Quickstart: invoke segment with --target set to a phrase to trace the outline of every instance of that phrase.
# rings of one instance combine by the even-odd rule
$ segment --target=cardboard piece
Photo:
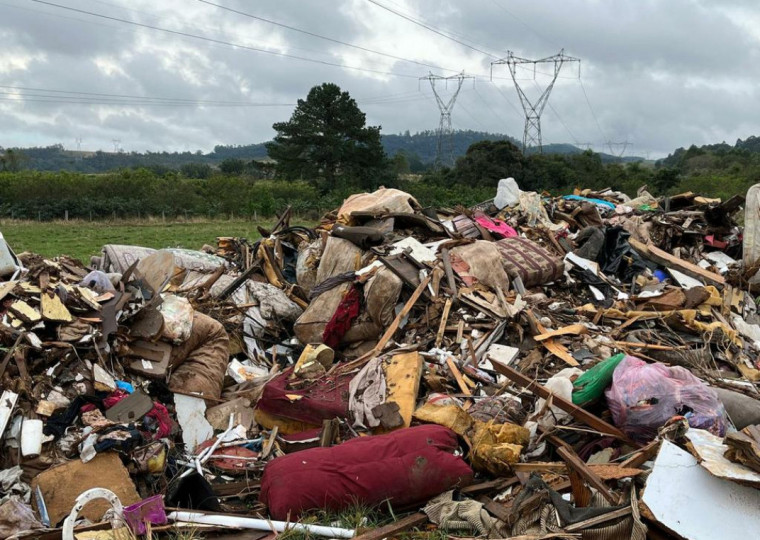
[[[89,489],[99,487],[111,490],[118,496],[123,505],[133,504],[141,499],[136,490],[127,470],[117,453],[107,452],[96,455],[88,464],[78,459],[70,461],[42,472],[32,480],[31,485],[33,491],[39,486],[52,524],[57,524],[67,517],[79,495]],[[110,506],[106,501],[93,501],[80,511],[80,516],[95,522],[100,520]]]

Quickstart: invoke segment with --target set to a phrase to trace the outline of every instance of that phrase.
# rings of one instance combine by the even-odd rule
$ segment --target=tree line
[[[573,154],[524,153],[509,139],[473,142],[452,167],[435,170],[421,170],[413,158],[400,151],[390,158],[383,149],[379,126],[366,126],[366,117],[349,94],[331,82],[313,88],[305,99],[299,101],[289,120],[274,124],[277,135],[266,147],[270,160],[264,162],[236,157],[236,147],[218,148],[221,155],[230,150],[217,168],[206,162],[186,163],[176,168],[155,166],[123,169],[101,174],[23,170],[23,158],[7,150],[0,161],[0,217],[27,219],[93,218],[153,216],[202,216],[206,217],[251,216],[270,217],[288,204],[302,215],[316,219],[320,213],[338,206],[351,192],[373,190],[380,186],[395,187],[410,192],[424,205],[447,207],[475,204],[493,198],[498,180],[512,175],[523,189],[562,195],[576,188],[614,188],[635,196],[637,188],[646,185],[655,195],[691,191],[713,197],[727,198],[760,181],[760,140],[752,137],[733,146],[725,144],[679,149],[656,164],[610,162],[605,156],[589,151]]]

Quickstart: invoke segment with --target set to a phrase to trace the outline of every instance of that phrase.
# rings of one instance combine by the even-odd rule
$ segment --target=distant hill
[[[755,136],[751,136],[744,140],[738,138],[734,146],[725,142],[699,146],[693,145],[687,149],[682,147],[677,149],[666,157],[656,162],[660,166],[681,168],[685,166],[694,166],[694,161],[699,165],[704,166],[708,162],[716,159],[729,160],[760,153],[760,137]]]
[[[47,147],[14,148],[22,158],[22,167],[28,169],[50,171],[64,170],[88,173],[99,173],[117,169],[141,167],[169,169],[177,169],[189,163],[200,163],[217,166],[226,159],[267,160],[266,143],[243,145],[217,145],[210,153],[194,152],[79,152],[67,150],[60,144]],[[401,134],[387,134],[382,136],[382,143],[387,154],[392,157],[399,153],[405,154],[411,163],[417,163],[420,169],[433,163],[436,155],[437,135],[436,131],[425,131],[412,134],[408,132]],[[509,135],[476,131],[464,130],[454,132],[452,137],[454,158],[462,156],[473,143],[485,140],[508,140],[520,147],[520,142]],[[544,153],[561,154],[583,153],[583,149],[570,144],[550,144],[543,147]],[[620,158],[612,155],[600,153],[603,162],[624,161],[641,161],[643,158],[631,157]]]

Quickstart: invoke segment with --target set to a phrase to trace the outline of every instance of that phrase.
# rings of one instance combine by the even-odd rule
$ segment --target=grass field
[[[0,220],[0,232],[15,252],[30,251],[49,257],[68,255],[78,259],[87,264],[91,255],[98,255],[104,244],[120,244],[137,245],[155,248],[178,247],[193,249],[200,249],[203,244],[215,245],[215,238],[219,236],[237,236],[253,240],[259,237],[256,226],[272,227],[273,221],[257,222],[239,220],[163,222],[159,220],[149,221],[108,221],[100,222],[80,221],[38,222],[34,221]]]

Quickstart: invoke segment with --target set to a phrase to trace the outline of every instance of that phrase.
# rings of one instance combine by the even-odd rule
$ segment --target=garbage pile
[[[197,251],[109,245],[86,267],[76,260],[14,253],[0,236],[0,438],[0,537],[117,538],[190,530],[208,536],[240,528],[257,538],[292,529],[307,537],[388,538],[416,529],[439,530],[455,536],[541,538],[750,537],[760,524],[760,320],[755,299],[760,279],[760,185],[725,202],[687,193],[658,199],[642,188],[635,199],[610,189],[558,196],[522,191],[512,178],[500,181],[495,198],[471,208],[425,209],[411,195],[392,188],[353,195],[312,229],[290,225],[290,210],[257,241],[223,237]],[[334,516],[357,505],[391,516],[382,528],[346,528],[314,517]]]

